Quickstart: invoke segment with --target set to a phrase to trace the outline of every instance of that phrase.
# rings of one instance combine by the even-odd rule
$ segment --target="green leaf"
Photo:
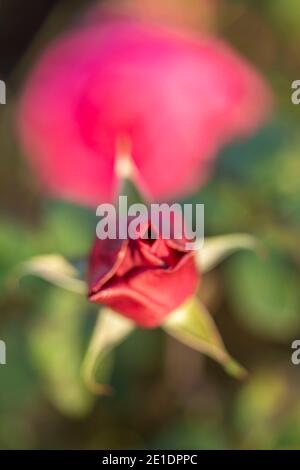
[[[84,207],[56,200],[50,202],[46,205],[46,209],[44,213],[43,222],[40,232],[40,236],[45,240],[45,244],[50,245],[49,251],[55,250],[67,257],[76,257],[88,251],[95,235],[96,217],[95,212]]]
[[[275,252],[271,251],[268,256],[262,259],[249,253],[243,253],[230,262],[226,271],[227,291],[234,307],[234,311],[244,326],[256,333],[279,340],[285,340],[294,336],[299,329],[299,309],[300,305],[299,290],[299,283],[296,274],[286,259]]]
[[[288,384],[283,374],[280,374],[278,370],[272,371],[267,369],[263,369],[256,372],[240,391],[237,397],[235,407],[235,419],[240,432],[250,431],[252,427],[253,432],[257,431],[257,426],[265,427],[266,426],[272,426],[275,416],[279,415],[288,399]]]
[[[162,326],[165,330],[169,334],[185,344],[198,351],[207,355],[222,364],[227,373],[237,378],[245,378],[246,372],[229,354],[226,350],[223,341],[211,316],[203,305],[194,297],[181,307],[169,315]]]
[[[87,386],[93,393],[101,394],[110,393],[110,387],[106,385],[97,382],[97,378],[100,373],[102,380],[104,374],[106,376],[107,360],[114,348],[132,332],[134,328],[134,324],[132,321],[108,308],[104,308],[99,315],[86,355],[82,368],[84,380]],[[103,369],[103,363],[104,365],[104,372]]]
[[[39,277],[57,286],[76,293],[84,295],[87,292],[86,283],[78,278],[78,273],[74,266],[61,256],[54,254],[49,254],[51,255],[36,256],[27,261],[22,263],[15,269],[14,274],[10,279],[12,281],[17,280],[26,275],[31,275]]]
[[[242,437],[243,447],[249,449],[259,449],[278,448],[275,443],[282,430],[282,425],[285,425],[289,418],[290,414],[295,416],[295,410],[293,394],[290,393],[291,385],[284,371],[278,369],[275,364],[275,370],[270,370],[267,368],[260,369],[251,375],[251,379],[239,390],[234,405],[234,420],[237,432]]]
[[[276,22],[280,27],[283,32],[289,37],[299,38],[299,25],[300,19],[299,0],[278,0],[275,2],[267,2],[267,7],[271,16]]]
[[[83,332],[85,328],[85,317],[83,313],[86,303],[81,297],[63,290],[52,289],[47,295],[43,304],[39,307],[38,316],[34,322],[29,334],[29,345],[33,364],[38,372],[43,386],[44,392],[52,403],[64,414],[72,416],[83,416],[91,410],[94,402],[94,398],[85,387],[80,374],[82,359],[84,352]]]
[[[196,260],[200,272],[204,273],[209,271],[227,257],[239,250],[256,250],[258,247],[258,242],[255,237],[247,234],[231,234],[228,235],[206,238],[203,247],[197,251]]]

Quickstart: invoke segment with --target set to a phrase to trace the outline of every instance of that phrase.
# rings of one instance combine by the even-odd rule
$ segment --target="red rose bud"
[[[89,300],[93,302],[106,305],[136,322],[140,326],[149,328],[159,326],[166,316],[177,308],[195,293],[199,278],[194,259],[194,251],[186,249],[185,240],[177,240],[173,238],[166,240],[161,237],[154,239],[144,239],[144,233],[149,233],[153,228],[150,221],[144,229],[139,231],[138,239],[114,240],[108,239],[104,240],[96,239],[90,256],[88,272]]]

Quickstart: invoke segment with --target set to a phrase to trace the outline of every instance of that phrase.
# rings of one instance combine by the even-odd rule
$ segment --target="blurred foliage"
[[[7,366],[0,368],[0,448],[300,448],[299,369],[291,364],[291,341],[300,337],[300,249],[300,148],[299,129],[300,107],[290,104],[291,82],[300,78],[299,36],[300,12],[298,0],[221,0],[217,23],[220,32],[263,71],[273,87],[277,103],[272,122],[250,139],[234,143],[221,151],[212,180],[192,198],[205,204],[206,236],[243,232],[254,235],[262,241],[263,248],[259,256],[251,253],[235,254],[203,279],[204,298],[210,310],[216,313],[215,319],[226,345],[250,372],[249,379],[241,385],[229,378],[211,361],[167,337],[160,330],[150,331],[136,330],[118,349],[112,378],[113,394],[99,399],[89,394],[82,383],[80,367],[96,316],[96,309],[75,294],[65,293],[36,279],[25,279],[18,288],[7,281],[7,277],[18,263],[38,254],[61,253],[76,263],[87,255],[94,232],[95,215],[86,209],[54,201],[45,203],[35,180],[21,157],[13,129],[13,107],[26,70],[30,68],[32,58],[55,33],[64,28],[73,14],[78,14],[85,1],[63,1],[58,3],[24,49],[17,65],[8,78],[9,105],[0,108],[1,199],[0,242],[0,338],[7,342]]]
[[[30,331],[29,340],[29,346],[32,357],[32,362],[39,373],[45,393],[57,408],[67,415],[80,416],[91,410],[94,398],[89,392],[82,381],[81,374],[82,359],[84,352],[83,334],[84,330],[84,318],[82,314],[84,307],[84,302],[77,296],[61,290],[51,289],[44,302],[40,307],[39,317],[34,321]]]
[[[268,253],[266,259],[260,259],[256,256],[251,254],[243,254],[239,255],[230,264],[229,268],[226,272],[228,290],[227,291],[229,297],[241,322],[247,327],[251,329],[257,334],[263,334],[268,337],[280,339],[284,340],[292,337],[299,326],[299,285],[296,273],[292,270],[287,262],[279,256],[273,253]]]

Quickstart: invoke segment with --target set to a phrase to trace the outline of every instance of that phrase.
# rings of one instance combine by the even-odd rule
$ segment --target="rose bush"
[[[144,234],[156,229],[149,223],[140,230],[138,238],[123,240],[118,239],[114,240],[108,239],[104,240],[96,239],[90,256],[88,272],[89,296],[90,301],[109,306],[118,312],[130,318],[143,327],[156,327],[163,321],[165,317],[178,307],[195,293],[199,280],[199,275],[196,269],[193,251],[188,251],[185,247],[184,240],[176,240],[171,236],[171,240],[165,240],[159,237],[155,239],[144,239]]]
[[[53,195],[92,206],[114,199],[118,189],[118,180],[115,169],[115,162],[118,155],[118,144],[125,136],[136,171],[136,181],[153,199],[162,200],[192,192],[207,178],[215,156],[220,147],[231,139],[246,134],[257,127],[265,116],[270,103],[270,94],[263,80],[249,64],[220,40],[205,36],[194,36],[176,29],[156,27],[132,20],[108,17],[101,21],[95,17],[93,21],[86,21],[58,39],[47,49],[30,75],[19,106],[18,121],[21,138],[25,150],[46,189]]]

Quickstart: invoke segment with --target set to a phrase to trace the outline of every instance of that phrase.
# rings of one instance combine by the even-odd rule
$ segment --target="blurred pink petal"
[[[252,132],[268,114],[271,100],[268,88],[253,68],[221,41],[208,37],[194,37],[176,30],[164,29],[133,21],[107,19],[106,22],[89,22],[58,39],[44,54],[30,76],[22,97],[18,113],[20,133],[27,154],[47,190],[54,195],[92,206],[114,197],[117,189],[117,178],[114,171],[117,142],[124,137],[130,142],[131,154],[137,169],[137,180],[155,200],[172,198],[190,193],[206,180],[217,152],[223,144],[232,139]]]

